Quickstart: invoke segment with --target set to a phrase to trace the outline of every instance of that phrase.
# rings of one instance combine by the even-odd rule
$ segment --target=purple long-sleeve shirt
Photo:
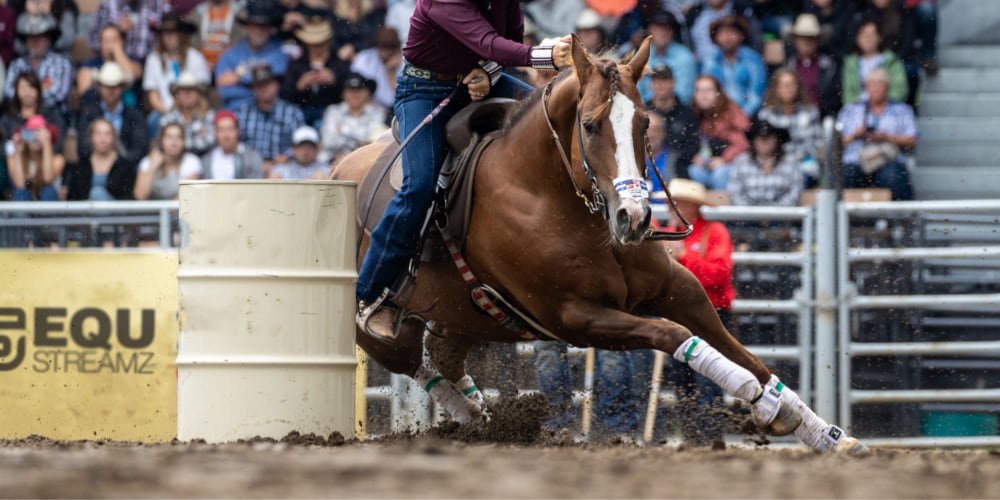
[[[408,62],[420,68],[441,73],[464,73],[477,66],[479,60],[486,59],[507,66],[527,66],[531,64],[530,47],[519,42],[523,37],[524,26],[519,0],[417,0],[416,8],[412,17],[408,41],[402,52]]]

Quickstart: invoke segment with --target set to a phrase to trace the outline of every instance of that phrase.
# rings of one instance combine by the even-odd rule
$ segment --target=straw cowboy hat
[[[329,22],[325,20],[319,20],[309,22],[294,32],[295,37],[302,42],[308,45],[314,45],[326,43],[332,39],[334,34]]]
[[[575,29],[577,30],[596,29],[603,30],[602,24],[603,20],[598,13],[590,9],[585,9],[578,16],[575,23]]]
[[[789,33],[794,36],[805,37],[820,37],[822,29],[816,16],[808,13],[798,15]]]
[[[187,71],[182,71],[175,82],[170,84],[170,92],[175,95],[178,90],[185,89],[192,89],[204,92],[206,84],[206,82],[200,80],[191,73]]]
[[[705,206],[716,206],[713,202],[708,199],[708,192],[705,186],[693,180],[679,178],[675,178],[669,182],[668,189],[673,200],[678,202],[682,201],[686,201]],[[661,191],[653,194],[653,199],[666,199],[666,193]]]
[[[115,87],[123,85],[127,83],[124,71],[122,69],[117,63],[108,61],[104,63],[100,68],[95,79],[98,84],[107,87]]]

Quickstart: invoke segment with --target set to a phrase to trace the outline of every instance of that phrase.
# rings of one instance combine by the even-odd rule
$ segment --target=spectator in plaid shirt
[[[286,163],[291,152],[293,131],[304,124],[304,115],[299,108],[279,98],[279,77],[273,73],[270,66],[262,65],[252,68],[252,84],[255,100],[245,104],[238,110],[239,124],[243,141],[250,147],[259,153],[265,161],[264,166],[265,174],[269,173],[271,167],[275,164]]]
[[[73,66],[67,58],[51,51],[52,43],[61,35],[53,16],[27,15],[20,18],[18,24],[18,36],[24,38],[28,51],[26,55],[13,61],[8,71],[4,94],[8,98],[14,97],[15,83],[20,74],[30,72],[37,74],[42,84],[42,94],[44,105],[60,110],[65,110],[65,103],[73,82]]]
[[[765,120],[755,120],[747,134],[751,142],[751,151],[738,157],[734,162],[727,189],[731,204],[739,206],[794,206],[798,204],[803,185],[803,177],[800,167],[792,155],[786,153],[783,146],[789,142],[789,134],[787,130],[775,127]]]
[[[771,79],[765,99],[765,105],[758,114],[758,118],[767,121],[773,126],[787,130],[791,138],[786,147],[786,152],[792,159],[801,164],[805,172],[814,179],[818,177],[818,157],[822,142],[822,134],[819,109],[811,103],[797,74],[789,69],[782,68],[775,71]]]
[[[162,17],[170,8],[166,0],[104,0],[94,14],[91,21],[90,36],[90,44],[92,49],[96,51],[100,49],[100,33],[105,26],[111,24],[117,25],[126,36],[125,43],[125,51],[132,58],[139,61],[143,61],[152,49],[156,37],[153,27],[158,25]]]

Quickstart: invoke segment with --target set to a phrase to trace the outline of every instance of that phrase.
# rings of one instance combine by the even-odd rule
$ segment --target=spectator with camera
[[[893,200],[913,200],[913,190],[907,167],[907,152],[916,146],[918,135],[913,109],[908,105],[890,99],[891,78],[886,70],[877,67],[868,73],[865,82],[867,100],[847,106],[839,113],[838,120],[842,132],[844,175],[844,187],[851,188],[877,187],[890,189]]]
[[[5,144],[7,170],[12,187],[12,201],[59,201],[61,192],[61,178],[65,165],[64,159],[55,149],[55,144],[58,139],[58,133],[55,126],[46,122],[44,116],[36,114],[25,121],[24,125],[17,130]]]
[[[70,166],[67,177],[67,199],[72,201],[81,200],[102,201],[125,200],[133,199],[133,192],[136,179],[136,164],[121,155],[118,136],[111,122],[104,118],[100,117],[93,120],[86,129],[87,142],[91,145],[89,155],[81,158],[76,164]]]
[[[350,63],[339,58],[331,44],[333,32],[326,20],[317,20],[306,24],[295,32],[295,36],[305,47],[305,51],[301,57],[289,63],[288,72],[285,76],[282,95],[291,103],[297,105],[302,109],[307,124],[314,124],[321,120],[324,112],[329,106],[340,102],[344,81],[349,71]]]
[[[202,167],[197,156],[185,152],[184,131],[180,124],[171,123],[165,125],[160,131],[148,156],[140,161],[134,191],[135,198],[139,200],[172,200],[177,198],[180,180],[198,179]]]
[[[863,82],[867,82],[867,75],[877,69],[881,69],[889,76],[889,99],[898,102],[905,102],[909,89],[905,68],[902,60],[892,50],[883,50],[882,43],[881,29],[879,23],[873,19],[864,19],[857,28],[856,41],[857,53],[849,55],[844,59],[842,75],[842,101],[844,105],[851,104],[868,99]]]
[[[149,145],[148,127],[146,117],[138,108],[128,105],[122,100],[127,83],[122,68],[113,62],[106,62],[101,68],[96,77],[98,99],[82,101],[76,121],[76,128],[78,140],[78,159],[90,156],[90,146],[87,131],[89,124],[97,118],[105,118],[110,122],[119,138],[119,143],[122,149],[120,154],[129,162],[137,162],[147,153]]]
[[[213,125],[214,113],[208,100],[206,84],[194,75],[183,71],[176,81],[172,83],[170,88],[173,99],[173,108],[161,118],[158,128],[170,123],[178,123],[183,127],[186,151],[199,156],[205,154],[215,146],[215,133]]]
[[[27,54],[14,60],[6,74],[5,95],[8,99],[14,96],[16,78],[21,74],[31,72],[36,74],[42,83],[42,98],[45,105],[63,112],[66,108],[66,100],[73,85],[73,66],[67,58],[52,51],[52,45],[59,37],[61,31],[53,17],[49,15],[23,15],[18,19],[17,35],[25,41]]]
[[[794,206],[798,204],[804,183],[801,169],[793,154],[785,149],[791,137],[786,129],[777,127],[765,120],[759,119],[754,121],[747,135],[750,142],[750,152],[740,155],[734,162],[727,188],[730,204],[738,206]]]
[[[201,178],[206,179],[228,180],[235,179],[259,179],[264,177],[263,160],[258,153],[240,142],[240,133],[237,115],[227,110],[219,110],[214,115],[214,126],[217,145],[208,153],[201,157],[201,169],[199,173]]]
[[[63,138],[65,134],[65,126],[61,114],[44,103],[42,99],[42,84],[37,76],[31,72],[18,74],[14,79],[14,95],[12,99],[8,100],[4,114],[0,118],[0,130],[5,138],[12,138],[17,131],[24,127],[26,121],[36,115],[41,115],[49,126],[54,127],[55,134],[54,151],[61,154],[63,150]]]

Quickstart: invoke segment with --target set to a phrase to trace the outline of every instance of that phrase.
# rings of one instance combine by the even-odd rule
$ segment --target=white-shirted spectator
[[[233,112],[226,110],[220,110],[215,113],[214,125],[217,145],[208,153],[201,157],[202,168],[200,174],[201,178],[208,179],[228,180],[235,179],[261,179],[264,175],[263,160],[258,153],[240,142],[240,134],[237,116]]]
[[[329,178],[330,168],[328,164],[318,160],[318,151],[319,135],[315,129],[309,126],[301,126],[293,134],[293,145],[292,156],[289,162],[275,166],[267,176],[271,179],[301,180],[312,179],[325,179]]]
[[[141,160],[134,190],[134,195],[137,200],[171,200],[177,198],[180,180],[198,179],[202,167],[197,156],[185,152],[183,127],[176,123],[171,123],[163,127],[150,153]]]
[[[182,72],[186,72],[199,81],[207,85],[210,81],[210,70],[202,54],[191,46],[190,41],[191,35],[197,30],[196,26],[183,20],[179,14],[173,12],[165,14],[157,28],[158,34],[155,48],[146,59],[143,80],[143,88],[152,111],[149,116],[158,125],[159,118],[170,111],[174,100],[170,86],[177,81]]]
[[[375,87],[375,83],[357,74],[351,74],[344,83],[343,98],[341,103],[329,106],[324,114],[322,125],[322,148],[320,159],[328,163],[336,163],[341,158],[355,149],[371,142],[381,133],[386,130],[386,109],[371,100]]]
[[[350,70],[376,83],[376,90],[374,94],[375,102],[387,108],[392,108],[395,100],[396,84],[396,78],[401,66],[403,59],[399,35],[392,28],[381,28],[376,35],[375,47],[361,51],[355,58]]]

